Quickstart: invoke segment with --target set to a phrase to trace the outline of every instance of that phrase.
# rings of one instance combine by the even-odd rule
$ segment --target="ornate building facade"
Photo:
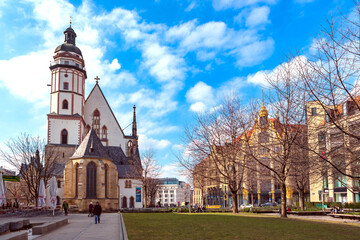
[[[322,103],[317,101],[308,102],[306,108],[307,114],[309,142],[309,147],[314,151],[310,152],[311,160],[319,165],[311,171],[310,180],[311,202],[320,202],[323,200],[326,202],[338,202],[347,203],[360,202],[359,193],[359,179],[352,178],[351,176],[360,176],[360,157],[359,159],[360,147],[359,140],[350,135],[359,136],[358,131],[360,127],[360,113],[353,100],[348,100],[337,106],[326,106]],[[349,176],[342,174],[327,163],[321,159],[324,158]],[[327,109],[327,114],[324,110]]]
[[[268,202],[281,202],[281,186],[277,180],[274,173],[265,167],[265,165],[275,168],[277,163],[276,158],[281,156],[284,128],[292,128],[305,134],[305,125],[293,125],[280,123],[278,112],[276,118],[269,118],[268,112],[266,108],[263,104],[259,112],[255,114],[255,123],[251,129],[238,138],[244,141],[245,137],[247,144],[243,145],[242,149],[238,151],[239,165],[244,169],[237,172],[243,178],[241,189],[238,193],[238,205],[245,204],[252,204],[259,205]],[[193,199],[194,204],[203,205],[219,205],[222,207],[228,207],[232,205],[232,195],[226,182],[221,175],[212,161],[210,156],[209,156],[196,166],[193,177],[194,189]],[[290,173],[286,181],[287,188],[286,190],[289,203],[297,202],[299,198],[295,179]],[[309,199],[309,190],[307,181],[305,189],[305,199]],[[258,160],[256,161],[248,154],[249,148]],[[299,159],[294,159],[291,161],[301,161],[299,156]],[[211,152],[216,155],[216,150]],[[244,159],[241,164],[239,159]]]

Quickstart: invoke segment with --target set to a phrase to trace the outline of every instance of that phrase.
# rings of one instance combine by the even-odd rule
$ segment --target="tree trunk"
[[[281,218],[287,218],[287,208],[286,199],[287,201],[286,196],[287,198],[286,193],[286,185],[284,181],[281,185]]]
[[[145,185],[143,189],[144,190],[143,193],[144,198],[143,196],[144,200],[143,198],[144,203],[144,207],[147,208],[147,189]]]
[[[301,211],[302,211],[306,210],[304,208],[305,199],[304,199],[305,197],[304,190],[299,190],[299,204]]]
[[[254,206],[254,196],[253,191],[251,194],[252,206],[253,208]]]
[[[231,191],[232,193],[232,200],[233,204],[232,202],[233,213],[236,214],[240,211],[238,211],[237,196],[237,191]]]

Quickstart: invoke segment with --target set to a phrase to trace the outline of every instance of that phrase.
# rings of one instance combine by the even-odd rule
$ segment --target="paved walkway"
[[[31,239],[42,240],[101,240],[119,240],[120,236],[120,231],[119,214],[115,213],[103,213],[101,216],[101,224],[94,224],[94,217],[88,217],[87,214],[69,214],[69,224],[66,225],[60,228],[42,236],[33,238]]]
[[[360,221],[358,220],[345,219],[330,217],[332,216],[322,216],[316,215],[302,216],[298,215],[288,214],[288,218],[300,219],[309,220],[325,221],[330,222],[336,222],[347,223],[351,223],[358,224],[360,227]],[[275,213],[270,213],[268,214],[263,214],[266,215],[272,215],[279,216],[279,214]]]

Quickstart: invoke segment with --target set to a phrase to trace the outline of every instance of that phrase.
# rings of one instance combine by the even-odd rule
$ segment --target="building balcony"
[[[51,61],[50,64],[50,69],[52,69],[56,67],[69,67],[77,69],[81,71],[86,72],[86,68],[82,66],[80,66],[82,65],[73,61],[69,61],[59,60],[57,61]]]

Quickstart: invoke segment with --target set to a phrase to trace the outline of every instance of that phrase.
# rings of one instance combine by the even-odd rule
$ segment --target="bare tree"
[[[205,162],[200,162],[202,163],[197,164],[193,170],[191,171],[192,175],[192,183],[193,181],[194,190],[195,192],[195,189],[200,191],[201,199],[199,204],[201,205],[199,206],[204,206],[205,204],[205,194],[207,183],[207,178],[205,177],[206,173],[206,169]]]
[[[159,184],[159,179],[161,168],[157,163],[155,159],[155,153],[153,149],[148,149],[144,151],[143,152],[141,159],[142,171],[142,175],[141,179],[143,188],[144,206],[145,208],[150,206],[153,201],[154,201]]]
[[[320,31],[311,51],[313,53],[306,62],[299,65],[300,75],[305,84],[304,90],[308,93],[313,101],[317,103],[321,111],[324,122],[314,127],[314,132],[318,133],[323,130],[325,137],[330,143],[325,147],[326,156],[319,149],[319,144],[316,140],[319,136],[313,136],[314,141],[310,141],[309,150],[316,158],[327,162],[333,169],[334,177],[340,175],[359,180],[360,168],[358,162],[360,161],[358,152],[355,147],[360,142],[360,135],[357,129],[360,125],[357,119],[360,111],[360,70],[359,66],[360,60],[360,6],[358,1],[354,1],[354,7],[348,16],[340,13],[341,16],[337,18],[330,17],[321,27]],[[340,158],[346,159],[346,161],[339,161]]]
[[[279,66],[270,74],[265,77],[270,87],[269,93],[267,97],[269,103],[268,108],[274,114],[276,111],[276,117],[272,119],[268,117],[268,111],[264,105],[264,101],[259,114],[259,119],[256,119],[255,127],[250,134],[246,134],[242,139],[247,157],[256,162],[257,167],[256,170],[264,176],[263,181],[268,181],[273,187],[275,182],[280,184],[281,194],[281,217],[287,217],[286,209],[287,207],[287,191],[290,186],[289,183],[294,167],[302,160],[298,158],[298,151],[306,146],[307,142],[306,133],[306,125],[305,110],[306,96],[298,87],[299,81],[295,70],[296,66],[290,59]],[[271,192],[275,191],[272,186]]]
[[[38,205],[38,199],[40,183],[40,179],[44,179],[45,186],[47,186],[48,182],[52,175],[55,169],[55,164],[58,157],[58,153],[54,151],[47,151],[45,155],[45,140],[38,137],[33,137],[27,134],[23,134],[15,139],[10,139],[5,145],[5,149],[0,149],[0,157],[6,162],[15,168],[16,168],[20,175],[21,179],[25,184],[31,196],[34,200],[37,207]]]
[[[248,117],[246,113],[246,108],[242,105],[240,99],[234,95],[226,98],[218,108],[211,112],[204,114],[197,114],[193,125],[189,125],[185,127],[184,142],[187,147],[184,153],[178,158],[182,166],[191,171],[197,178],[201,179],[208,184],[207,186],[211,185],[223,187],[222,192],[226,192],[226,185],[232,196],[232,203],[233,213],[238,213],[238,192],[242,189],[244,173],[243,160],[241,153],[241,144],[238,140],[249,124]],[[198,164],[202,164],[201,168]]]

